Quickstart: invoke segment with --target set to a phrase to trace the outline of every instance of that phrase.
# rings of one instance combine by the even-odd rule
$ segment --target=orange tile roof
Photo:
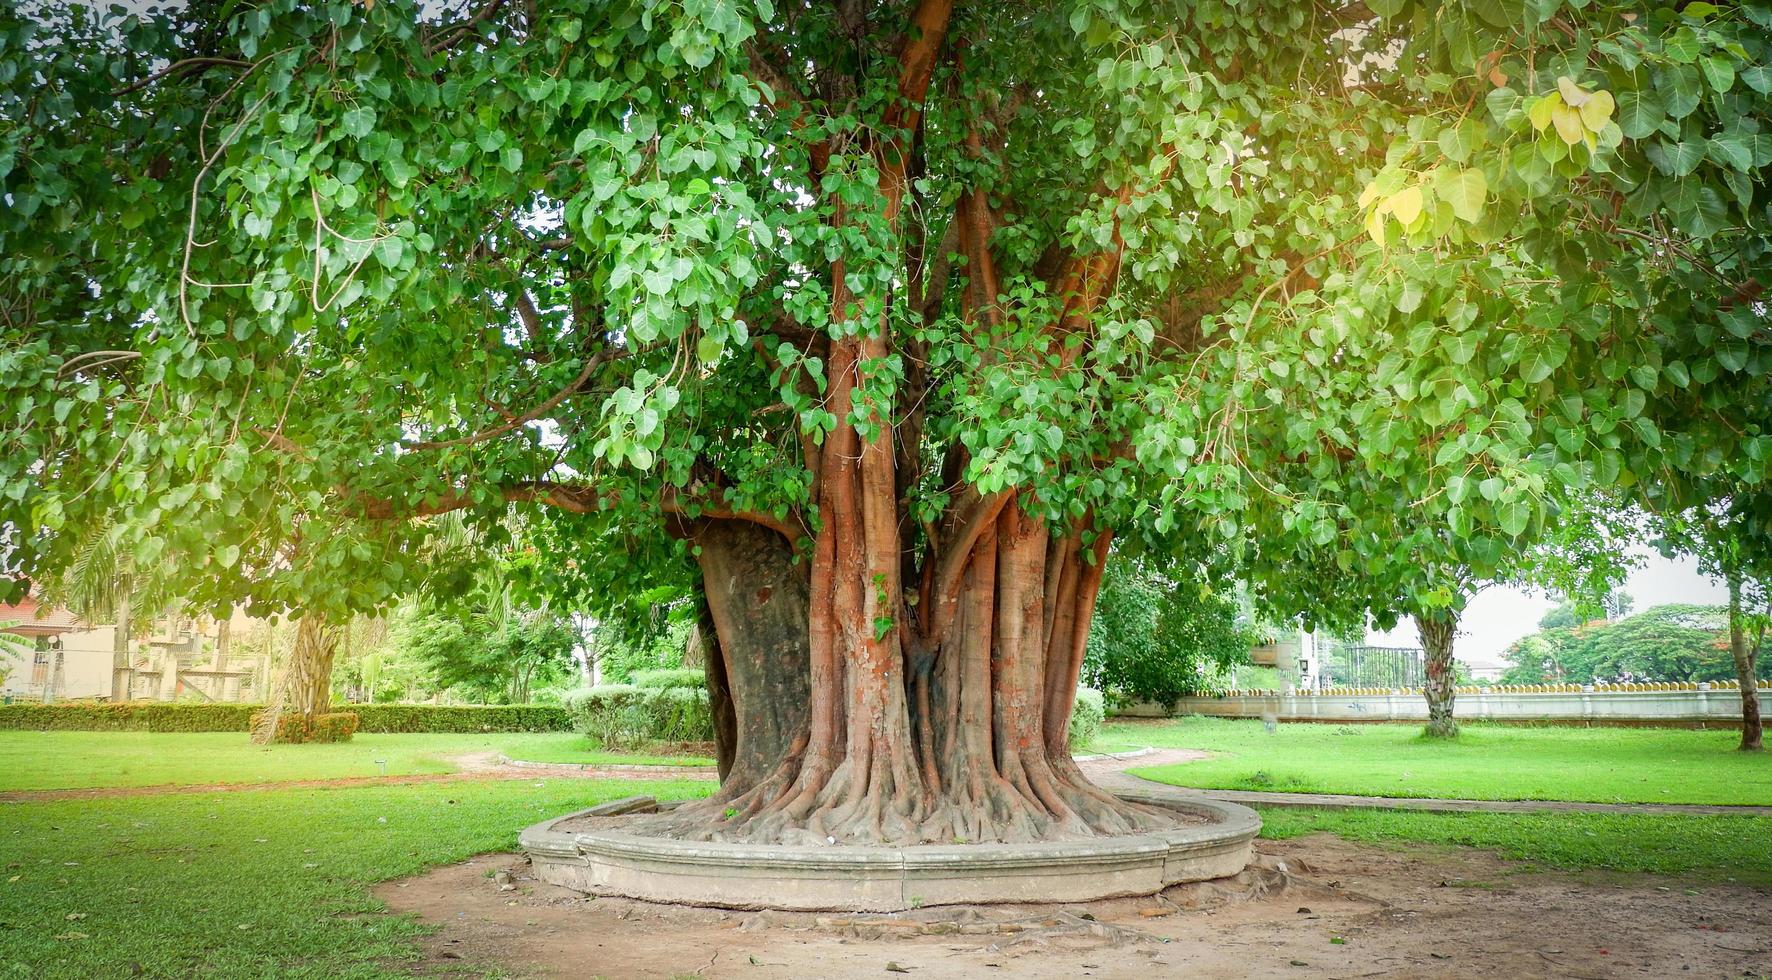
[[[84,624],[70,611],[61,607],[44,607],[32,597],[27,597],[18,604],[0,604],[0,624],[6,624],[3,631],[25,636],[54,635],[82,628]]]

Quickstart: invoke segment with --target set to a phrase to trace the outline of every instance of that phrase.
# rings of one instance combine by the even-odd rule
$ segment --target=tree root
[[[864,780],[845,761],[825,777],[795,759],[750,790],[734,797],[717,795],[635,823],[634,832],[686,840],[783,845],[888,845],[968,843],[1025,843],[1128,835],[1177,827],[1185,818],[1164,809],[1123,801],[1077,777],[1048,769],[1049,792],[1037,793],[993,773],[938,796],[928,791],[914,772],[900,774],[890,769]]]

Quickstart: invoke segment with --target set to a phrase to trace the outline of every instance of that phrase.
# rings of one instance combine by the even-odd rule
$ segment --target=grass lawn
[[[673,753],[668,745],[631,752],[611,752],[596,746],[583,736],[572,734],[519,735],[489,736],[508,757],[524,761],[583,764],[629,764],[691,766],[715,766],[715,759],[698,755]]]
[[[511,849],[522,825],[623,794],[689,797],[708,791],[707,782],[540,780],[181,795],[0,805],[0,978],[85,978],[135,975],[324,978],[401,978],[425,927],[409,918],[387,915],[368,890],[372,884],[491,850]],[[1268,808],[1264,836],[1283,838],[1320,830],[1393,847],[1417,843],[1484,846],[1542,867],[1656,872],[1694,881],[1733,878],[1745,883],[1772,884],[1772,849],[1741,847],[1741,841],[1763,838],[1769,820],[1745,817],[1412,814],[1371,811],[1325,813]]]
[[[367,889],[371,884],[488,851],[514,849],[517,831],[532,822],[608,799],[640,793],[679,798],[705,794],[708,782],[591,781],[574,779],[180,795],[0,805],[0,979],[152,976],[386,978],[407,976],[400,966],[418,954],[413,941],[425,928],[409,918],[386,915]]]
[[[388,915],[369,890],[373,884],[488,851],[511,849],[520,828],[548,816],[632,793],[687,799],[710,791],[707,780],[607,781],[547,778],[237,793],[194,793],[0,805],[0,979],[147,976],[291,977],[330,980],[404,977],[426,927],[410,918]],[[1692,881],[1734,879],[1749,884],[1772,885],[1772,848],[1742,845],[1765,837],[1772,820],[1742,816],[1628,816],[1573,814],[1432,814],[1373,811],[1324,812],[1266,808],[1264,836],[1282,838],[1318,831],[1396,848],[1420,844],[1484,846],[1539,867],[1661,873]],[[291,747],[263,757],[238,756],[225,736],[59,733],[32,746],[78,754],[84,771],[142,775],[142,764],[191,782],[219,781],[253,758],[283,779],[330,763],[329,747]],[[364,736],[361,744],[404,749],[412,765],[425,753],[518,744],[534,736]],[[150,762],[140,763],[144,745],[160,747]],[[16,749],[19,733],[6,733],[4,743]],[[18,779],[0,756],[0,773]]]
[[[244,733],[58,732],[0,731],[0,791],[216,783],[256,783],[380,775],[377,759],[385,762],[387,775],[446,773],[457,770],[450,757],[473,752],[499,751],[513,758],[558,762],[662,764],[712,764],[711,760],[679,756],[608,753],[592,749],[581,735],[571,734],[359,734],[346,744],[255,746]]]
[[[1471,846],[1497,850],[1502,856],[1539,866],[1572,871],[1596,869],[1626,872],[1642,872],[1713,881],[1731,880],[1761,887],[1772,886],[1772,847],[1754,845],[1772,832],[1772,819],[1748,816],[1692,816],[1680,815],[1429,813],[1379,810],[1328,811],[1262,807],[1263,837],[1282,839],[1318,831],[1332,833],[1349,840],[1400,847],[1422,844]]]
[[[1214,753],[1212,759],[1131,770],[1136,774],[1167,783],[1200,788],[1338,793],[1382,796],[1772,805],[1772,753],[1746,754],[1733,751],[1739,736],[1731,731],[1466,725],[1455,742],[1424,739],[1419,725],[1281,724],[1271,736],[1260,721],[1191,717],[1158,722],[1114,722],[1107,725],[1093,748],[1107,752],[1142,746],[1194,748]]]

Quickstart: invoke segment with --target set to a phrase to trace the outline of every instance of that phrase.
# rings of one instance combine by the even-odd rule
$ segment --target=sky
[[[1455,658],[1475,668],[1494,667],[1504,664],[1503,651],[1514,641],[1537,630],[1538,620],[1556,604],[1541,594],[1510,587],[1490,587],[1474,598],[1463,615],[1455,645]],[[1634,601],[1632,612],[1640,612],[1654,606],[1672,603],[1720,605],[1728,601],[1723,582],[1700,575],[1695,559],[1669,559],[1644,550],[1642,565],[1629,576],[1624,588]],[[1367,641],[1375,645],[1420,646],[1414,623],[1404,620],[1394,630],[1369,632]]]

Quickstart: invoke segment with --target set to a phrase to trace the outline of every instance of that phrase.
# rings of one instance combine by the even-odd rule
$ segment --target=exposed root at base
[[[873,792],[856,793],[848,772],[841,766],[814,792],[806,778],[774,778],[738,797],[717,796],[634,822],[632,833],[698,841],[790,845],[900,845],[960,843],[1031,843],[1129,835],[1175,828],[1195,821],[1185,813],[1121,800],[1085,781],[1053,780],[1053,790],[1044,796],[1058,804],[1055,808],[997,776],[969,788],[957,796],[934,797],[917,784],[900,791],[876,784]]]

